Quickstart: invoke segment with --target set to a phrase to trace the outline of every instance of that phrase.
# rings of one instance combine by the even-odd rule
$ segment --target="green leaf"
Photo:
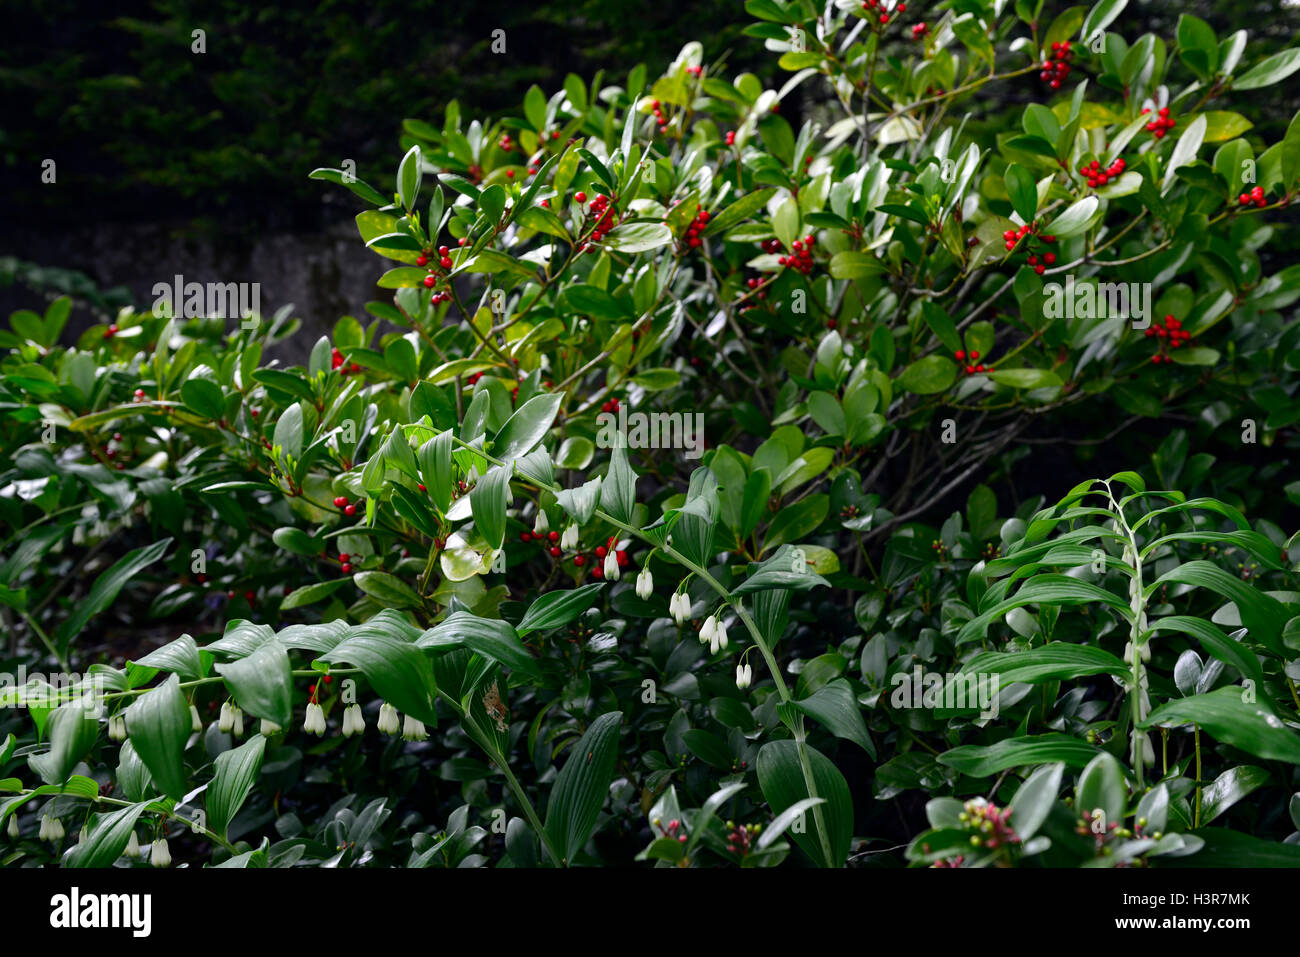
[[[322,553],[325,549],[324,542],[314,538],[298,528],[291,526],[284,526],[275,530],[272,535],[273,542],[281,548],[296,554],[313,557]]]
[[[1118,760],[1107,751],[1096,755],[1083,770],[1076,789],[1075,809],[1081,814],[1086,815],[1100,808],[1105,814],[1104,821],[1106,825],[1122,821],[1127,801],[1127,791],[1125,787],[1123,772]]]
[[[317,168],[309,173],[309,178],[326,181],[345,186],[363,199],[376,206],[385,206],[388,201],[378,191],[365,182],[341,170],[329,168]]]
[[[854,832],[854,813],[851,793],[843,775],[829,759],[814,748],[806,747],[818,798],[827,801],[822,807],[831,854],[831,860],[824,859],[815,813],[809,812],[802,832],[790,834],[804,852],[815,861],[825,867],[842,867],[846,861]],[[803,775],[796,741],[786,739],[768,742],[758,753],[756,768],[761,790],[773,813],[778,816],[799,802],[810,798]]]
[[[1054,371],[1026,368],[1000,369],[993,372],[987,373],[988,377],[997,384],[1017,389],[1027,390],[1051,387],[1060,387],[1063,383]]]
[[[552,789],[544,827],[553,846],[560,855],[564,864],[569,864],[589,839],[607,795],[614,773],[619,750],[618,743],[622,712],[615,711],[604,714],[597,718],[573,748]]]
[[[58,632],[58,643],[61,648],[66,648],[71,640],[79,635],[89,620],[111,604],[128,581],[149,565],[163,556],[174,539],[169,537],[153,544],[130,551],[99,576],[85,597],[78,602],[71,616],[64,621]]]
[[[937,304],[929,300],[922,300],[922,314],[927,324],[942,344],[950,351],[954,353],[962,349],[962,341],[954,322],[945,310]]]
[[[506,513],[510,474],[508,468],[496,467],[480,478],[470,494],[470,503],[476,529],[491,548],[498,549],[503,545],[506,526]]]
[[[852,741],[860,746],[874,759],[876,755],[876,750],[862,716],[861,711],[851,687],[846,679],[838,678],[824,685],[811,696],[793,703],[795,708],[818,721],[838,737]]]
[[[535,396],[521,405],[502,426],[495,439],[492,450],[494,456],[508,463],[532,450],[548,432],[558,412],[562,399],[562,393],[549,393]]]
[[[28,764],[47,784],[58,785],[68,780],[73,768],[93,746],[98,736],[98,725],[93,716],[93,711],[87,708],[83,702],[76,701],[60,705],[46,720],[45,733],[50,742],[50,751],[28,757]],[[186,714],[187,728],[189,723],[188,708]]]
[[[925,395],[938,393],[947,390],[957,378],[957,367],[951,359],[937,354],[932,354],[921,359],[907,367],[899,377],[898,383],[901,388],[912,393]]]
[[[1038,683],[1043,681],[1068,679],[1099,674],[1125,675],[1131,673],[1131,667],[1112,654],[1096,646],[1053,642],[1040,647],[1021,652],[981,654],[962,667],[962,674],[998,674],[1003,685],[1014,683]]]
[[[703,236],[723,232],[740,223],[753,217],[757,212],[765,207],[767,203],[776,193],[777,189],[760,189],[741,197],[711,218],[704,231]]]
[[[300,404],[294,403],[283,412],[277,422],[274,431],[272,441],[273,446],[280,447],[286,455],[296,460],[301,456],[304,438],[303,413]]]
[[[983,777],[1016,767],[1061,762],[1071,767],[1084,767],[1097,753],[1097,749],[1083,741],[1070,735],[1058,733],[1051,733],[1043,735],[1008,738],[989,746],[965,745],[950,749],[938,757],[940,763],[973,777]]]
[[[1127,0],[1098,0],[1084,19],[1080,34],[1085,43],[1089,42],[1114,21],[1123,11],[1127,5]]]
[[[1011,822],[1022,842],[1032,837],[1046,820],[1057,800],[1065,765],[1058,762],[1037,769],[1021,784],[1010,802]]]
[[[413,211],[417,198],[422,176],[421,151],[419,145],[414,145],[408,151],[403,158],[399,166],[396,183],[398,195],[402,205],[408,212]]]
[[[451,614],[442,622],[422,634],[416,643],[422,648],[445,649],[464,647],[481,656],[503,664],[512,669],[533,676],[539,675],[538,663],[520,640],[516,631],[509,623],[501,620],[481,618],[468,612],[458,611]]]
[[[205,801],[209,829],[223,838],[227,838],[227,830],[230,822],[242,807],[256,781],[262,763],[266,742],[265,736],[257,733],[239,747],[222,752],[214,761],[215,773],[205,793]]]
[[[348,578],[338,578],[315,583],[297,588],[284,598],[280,606],[281,610],[290,610],[296,608],[308,606],[329,596],[348,583]]]
[[[438,511],[445,514],[450,505],[454,475],[452,469],[452,434],[449,430],[440,433],[422,445],[417,456],[420,473]]]
[[[518,625],[516,630],[520,637],[534,631],[541,631],[563,626],[575,620],[594,604],[604,586],[604,582],[594,582],[574,589],[548,592],[540,597],[531,605]]]
[[[1203,790],[1200,821],[1204,824],[1208,824],[1228,810],[1232,806],[1260,787],[1268,781],[1269,773],[1265,769],[1253,766],[1239,766],[1231,768],[1224,772]]]
[[[796,591],[807,591],[818,586],[829,586],[830,582],[809,569],[806,557],[802,550],[790,545],[783,545],[751,572],[744,582],[732,590],[734,597],[770,589],[788,589]]]
[[[409,714],[428,725],[436,725],[437,717],[434,702],[436,684],[432,667],[423,650],[400,635],[399,631],[379,616],[355,628],[352,635],[321,657],[321,661],[337,664],[346,662],[359,668],[379,696],[403,713]]]
[[[620,442],[612,449],[610,463],[600,489],[600,504],[602,509],[616,520],[625,523],[630,523],[635,502],[635,490],[636,476],[629,464],[626,447]]]
[[[418,607],[422,602],[418,593],[403,581],[390,573],[373,570],[357,572],[352,578],[359,589],[385,606],[392,608]]]
[[[131,705],[125,714],[129,738],[137,754],[163,793],[179,802],[187,791],[187,776],[184,764],[184,749],[192,730],[189,706],[181,690],[178,676],[173,674],[161,685],[147,692]]]
[[[673,237],[670,228],[664,223],[627,223],[616,227],[606,235],[601,245],[609,249],[623,252],[636,253],[652,250],[671,243]]]
[[[181,385],[181,399],[187,407],[207,419],[218,420],[224,418],[225,406],[224,397],[220,386],[207,378],[190,378]]]
[[[1087,196],[1071,204],[1044,232],[1054,235],[1058,238],[1068,238],[1081,233],[1085,231],[1100,202],[1096,196]]]
[[[111,866],[122,854],[128,844],[137,821],[151,802],[141,802],[107,814],[99,815],[86,836],[68,855],[68,866],[76,868],[105,868]]]
[[[1021,165],[1012,164],[1007,167],[1004,177],[1006,188],[1015,212],[1027,223],[1032,221],[1037,211],[1037,186],[1033,175]]]
[[[214,665],[217,673],[223,676],[236,702],[242,710],[253,716],[270,721],[286,729],[292,718],[292,670],[286,648],[279,642],[273,639],[262,642],[251,654],[232,662]]]
[[[1243,690],[1235,687],[1225,687],[1206,694],[1172,700],[1156,708],[1140,726],[1144,728],[1196,724],[1212,737],[1260,758],[1300,764],[1300,736],[1287,728],[1275,715],[1258,704],[1242,701]]]
[[[1292,48],[1273,55],[1265,59],[1232,82],[1232,89],[1236,91],[1256,89],[1268,86],[1281,81],[1300,69],[1300,49]]]
[[[206,671],[203,656],[193,638],[188,635],[183,635],[171,642],[128,664],[129,669],[140,668],[159,669],[174,672],[188,680],[202,678]],[[148,677],[139,683],[148,682]]]

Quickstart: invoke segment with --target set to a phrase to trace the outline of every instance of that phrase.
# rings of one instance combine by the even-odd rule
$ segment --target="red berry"
[[[344,509],[344,513],[348,516],[354,516],[356,513],[356,506],[352,504],[348,504]]]
[[[580,191],[576,193],[574,197],[576,201],[581,204],[585,204],[587,200],[587,197],[584,191]]]
[[[559,533],[553,530],[548,533],[547,537],[549,541],[553,542],[557,542],[560,537]]]
[[[249,590],[244,593],[244,599],[250,603],[254,602],[256,598],[255,592]]]
[[[352,570],[352,566],[348,563],[342,564],[340,569],[343,574],[350,574]]]
[[[348,504],[348,499],[343,496],[338,496],[333,500],[333,504],[337,507],[342,508]]]
[[[576,555],[573,560],[574,564],[580,567],[585,564],[585,556],[581,555]]]
[[[957,350],[955,354],[955,358],[960,361],[964,360],[966,358],[966,354],[965,350]]]
[[[350,560],[350,555],[347,553],[340,553],[339,558],[340,563],[347,564]]]

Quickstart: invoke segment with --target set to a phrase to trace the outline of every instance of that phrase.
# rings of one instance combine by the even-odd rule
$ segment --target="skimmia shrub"
[[[391,193],[336,168],[314,171],[368,203],[355,222],[390,297],[338,321],[299,367],[270,358],[302,325],[287,311],[226,321],[182,304],[121,315],[63,345],[69,301],[15,314],[0,340],[5,408],[0,600],[19,677],[0,691],[0,812],[9,863],[166,866],[175,857],[223,866],[506,866],[1043,865],[1297,862],[1300,614],[1295,541],[1282,526],[1297,382],[1296,265],[1271,273],[1269,248],[1300,177],[1300,123],[1269,142],[1252,130],[1249,96],[1300,69],[1295,50],[1247,66],[1245,31],[1223,38],[1189,15],[1174,38],[1124,36],[1119,0],[1045,16],[1041,5],[748,2],[751,29],[790,75],[776,90],[708,61],[694,42],[658,78],[637,66],[622,84],[569,78],[551,97],[534,86],[514,118],[409,120]],[[1051,469],[1023,502],[1005,477],[1045,434],[1105,446],[1129,425],[1166,417],[1190,428],[1126,440],[1133,470],[1062,493]]]

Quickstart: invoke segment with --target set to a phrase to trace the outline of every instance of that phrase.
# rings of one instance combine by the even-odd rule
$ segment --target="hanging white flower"
[[[545,510],[539,509],[533,528],[534,535],[545,535],[550,529],[548,517]]]
[[[423,723],[417,719],[408,714],[404,718],[402,734],[403,739],[409,741],[413,740],[420,741],[425,740],[429,737]]]
[[[379,731],[386,735],[393,735],[399,733],[400,727],[398,713],[395,707],[389,703],[385,702],[381,705],[377,726]]]
[[[165,838],[153,842],[151,850],[150,862],[153,867],[165,868],[170,866],[172,862],[168,844]]]
[[[576,523],[570,523],[562,534],[560,546],[562,550],[574,550],[578,547],[579,541],[579,533]]]
[[[716,652],[716,636],[718,624],[716,617],[711,614],[704,623],[700,631],[699,636],[701,643],[706,643],[710,644],[712,650]]]
[[[278,724],[266,719],[262,719],[260,725],[260,733],[265,736],[271,736],[283,730]]]
[[[635,585],[635,592],[640,599],[644,600],[648,600],[653,593],[654,586],[652,573],[648,567],[641,569],[637,577]]]
[[[203,723],[196,705],[190,704],[190,712],[192,731],[196,733],[202,732],[203,728]]]
[[[610,549],[605,556],[603,571],[605,579],[609,581],[615,581],[619,580],[621,574],[616,552]]]
[[[307,733],[323,736],[326,731],[326,723],[323,709],[319,703],[311,702],[307,704],[303,729]]]
[[[749,687],[752,682],[752,667],[748,664],[738,664],[736,668],[736,684],[737,688],[743,690]]]
[[[130,858],[139,858],[141,851],[140,846],[134,829],[131,833],[128,843],[123,852],[124,855]]]
[[[366,728],[362,710],[359,704],[354,703],[345,708],[343,717],[342,732],[343,736],[348,737],[354,734],[362,734]]]
[[[221,733],[230,733],[234,725],[234,709],[231,703],[228,701],[222,704],[219,714],[218,729]]]

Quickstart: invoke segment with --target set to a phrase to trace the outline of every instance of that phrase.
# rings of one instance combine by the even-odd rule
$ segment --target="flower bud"
[[[135,830],[132,830],[127,846],[123,849],[123,854],[130,858],[139,858],[141,851]]]
[[[228,701],[222,704],[219,715],[218,728],[221,733],[229,733],[233,730],[234,724],[234,706]]]
[[[16,814],[11,814],[8,823],[7,832],[9,837],[16,840],[20,834],[17,816]]]
[[[108,728],[108,735],[111,740],[116,741],[124,741],[127,737],[127,731],[124,716],[119,715],[110,718]]]
[[[752,666],[747,664],[738,664],[736,670],[736,684],[737,688],[743,690],[749,687],[752,682]]]
[[[574,523],[570,523],[562,534],[560,548],[567,551],[574,550],[578,547],[579,539],[578,526]]]
[[[546,534],[549,530],[549,521],[545,510],[539,509],[533,528],[533,533],[537,535]]]
[[[233,708],[234,719],[232,731],[232,735],[236,738],[242,737],[244,731],[243,712],[239,707],[235,706]]]
[[[200,734],[203,730],[203,724],[197,707],[192,703],[189,708],[191,720],[192,731]]]
[[[266,719],[262,719],[260,723],[260,733],[265,736],[271,736],[283,730],[279,725]]]

